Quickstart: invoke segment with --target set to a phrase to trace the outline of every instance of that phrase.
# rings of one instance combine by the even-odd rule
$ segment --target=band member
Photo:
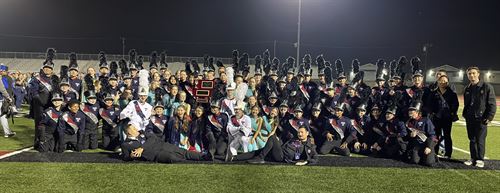
[[[227,130],[228,118],[227,114],[221,113],[220,108],[220,101],[212,101],[210,107],[211,105],[211,114],[207,118],[208,120],[206,137],[208,144],[209,152],[217,157],[224,156],[227,148],[228,140],[228,134]]]
[[[168,122],[168,117],[163,114],[164,112],[164,108],[160,101],[154,107],[155,114],[151,116],[150,121],[145,131],[151,133],[155,134],[159,139],[161,139],[165,140],[165,134],[167,130],[165,128]]]
[[[481,168],[484,166],[485,143],[487,132],[487,126],[494,118],[496,111],[496,99],[493,87],[489,84],[480,79],[480,70],[476,67],[471,67],[467,69],[467,76],[470,82],[470,84],[464,89],[464,103],[463,116],[466,120],[466,124],[468,136],[470,143],[470,151],[471,159],[465,162],[466,165],[474,165]]]
[[[343,156],[350,156],[350,151],[347,145],[352,142],[356,134],[356,131],[351,124],[351,120],[343,116],[345,105],[345,103],[339,103],[335,108],[335,117],[328,120],[326,124],[326,129],[323,135],[326,139],[319,151],[320,154],[329,154],[334,150],[338,153]]]
[[[86,122],[84,113],[80,111],[80,102],[76,100],[73,100],[68,103],[68,107],[69,111],[63,112],[59,119],[57,128],[59,136],[60,142],[58,145],[58,152],[62,152],[66,150],[73,151],[81,151],[84,145],[83,140],[85,133],[85,122]]]
[[[303,111],[300,104],[294,109],[293,118],[288,119],[285,124],[283,133],[281,135],[280,139],[281,139],[285,142],[297,137],[297,132],[300,126],[305,126],[306,128],[310,128],[309,124],[309,120],[303,117]]]
[[[356,111],[357,113],[353,119],[351,120],[353,127],[356,131],[356,135],[355,137],[353,146],[354,152],[358,153],[367,154],[370,152],[370,148],[368,145],[368,141],[370,141],[371,135],[369,127],[370,118],[369,115],[366,115],[366,111],[367,104],[365,103],[357,107]]]
[[[409,138],[408,153],[410,158],[410,162],[416,164],[422,163],[428,166],[432,166],[436,161],[436,155],[434,150],[437,140],[435,133],[434,126],[429,118],[425,117],[422,117],[421,111],[421,107],[422,103],[418,102],[409,108],[409,115],[410,119],[407,124],[407,127],[409,131]]]
[[[99,112],[100,106],[97,102],[97,97],[94,91],[87,91],[86,94],[86,98],[87,102],[81,105],[81,111],[85,114],[86,118],[85,127],[85,132],[83,146],[84,144],[83,149],[96,149],[98,146],[98,141],[97,137],[99,120],[98,118],[99,116]]]
[[[407,143],[403,141],[403,137],[406,137],[407,133],[406,128],[403,122],[396,118],[397,107],[390,107],[386,112],[385,116],[385,120],[383,124],[382,129],[383,135],[380,136],[376,143],[372,145],[371,149],[379,155],[385,157],[396,159],[402,159],[406,150]]]
[[[238,103],[235,107],[235,115],[231,116],[227,128],[228,133],[230,134],[229,141],[229,151],[227,151],[227,156],[236,155],[240,147],[243,149],[243,152],[248,152],[248,145],[250,140],[250,136],[252,132],[251,121],[250,117],[244,114],[244,107],[242,103]]]
[[[233,116],[235,114],[234,110],[235,111],[236,100],[234,91],[236,87],[235,88],[235,84],[231,84],[226,88],[227,94],[226,98],[222,100],[221,105],[221,111],[222,113],[226,113],[229,117]]]
[[[35,149],[40,152],[51,152],[56,150],[56,141],[59,140],[58,137],[57,127],[59,118],[62,113],[61,109],[62,107],[62,97],[57,93],[52,96],[51,102],[52,100],[53,107],[49,107],[42,116],[42,119],[37,129],[40,133],[40,138],[37,144],[35,144]]]
[[[117,151],[120,144],[119,131],[119,126],[120,128],[119,121],[120,110],[113,102],[116,97],[108,93],[104,98],[104,107],[99,108],[99,116],[102,120],[102,147],[107,150]]]
[[[255,151],[255,150],[263,148],[266,143],[267,140],[271,131],[271,126],[268,122],[267,118],[265,116],[261,116],[260,113],[260,107],[256,105],[256,106],[252,107],[251,114],[250,113],[252,131],[253,135],[250,140],[249,147],[249,151]]]
[[[146,88],[141,88],[141,90],[139,93],[139,100],[134,100],[130,101],[126,107],[121,111],[120,115],[120,119],[124,119],[128,118],[129,120],[129,124],[131,124],[135,127],[140,131],[144,131],[146,127],[149,123],[152,112],[153,107],[148,103],[146,101],[148,96],[148,92]]]
[[[51,105],[50,100],[53,93],[58,89],[57,87],[59,83],[59,78],[53,74],[53,70],[54,64],[52,60],[55,56],[55,51],[52,47],[47,50],[47,55],[39,74],[39,75],[34,77],[30,83],[29,90],[29,96],[32,97],[30,106],[32,114],[34,118],[35,128],[37,129],[42,118],[43,112]],[[35,145],[39,140],[40,132],[35,132]]]

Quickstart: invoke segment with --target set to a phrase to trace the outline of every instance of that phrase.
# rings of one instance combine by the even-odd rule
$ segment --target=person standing
[[[12,100],[11,96],[13,96],[13,91],[12,87],[13,85],[12,78],[7,75],[8,67],[2,64],[0,66],[0,76],[1,80],[0,85],[0,109],[1,109],[3,105],[7,105],[12,103],[13,100]],[[0,118],[0,122],[4,132],[4,137],[9,138],[7,137],[12,137],[16,135],[16,133],[12,131],[11,130],[9,126],[7,118],[7,114],[5,114],[1,113]],[[6,108],[11,108],[9,107],[3,107]],[[3,102],[5,101],[6,103]]]
[[[469,67],[467,70],[467,76],[471,84],[465,87],[464,94],[464,104],[463,114],[462,114],[466,121],[466,125],[468,136],[470,143],[470,151],[471,159],[463,163],[466,165],[474,165],[481,168],[484,167],[485,144],[487,133],[487,126],[494,118],[496,111],[496,98],[493,87],[479,78],[480,74],[480,71],[478,67]]]

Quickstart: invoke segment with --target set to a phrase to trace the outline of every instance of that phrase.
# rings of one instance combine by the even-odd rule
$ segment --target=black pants
[[[84,149],[96,149],[98,146],[98,141],[97,136],[98,130],[97,132],[97,127],[92,127],[94,128],[86,128],[84,135],[83,148]]]
[[[277,138],[276,135],[271,135],[268,139],[265,146],[261,149],[254,151],[241,154],[239,154],[232,160],[248,160],[254,158],[263,159],[269,161],[279,162],[283,162],[284,160],[284,155],[282,147],[282,141]]]
[[[451,157],[453,149],[453,147],[451,135],[452,121],[450,120],[438,120],[434,122],[436,135],[438,139],[438,145],[435,146],[435,152],[438,152],[439,148],[439,144],[444,140],[445,155]]]
[[[467,132],[470,143],[470,151],[471,159],[474,160],[484,160],[485,148],[486,139],[487,133],[487,125],[482,124],[481,121],[471,120],[466,120],[466,124]]]
[[[202,154],[197,152],[188,151],[184,149],[182,149],[172,144],[168,143],[164,143],[162,148],[161,150],[156,157],[156,161],[162,163],[172,163],[179,162],[187,160],[196,160],[194,161],[202,160]]]
[[[56,141],[55,137],[54,132],[42,132],[44,133],[40,136],[40,140],[38,142],[37,148],[36,150],[40,152],[51,152],[55,150]]]
[[[407,142],[403,141],[403,139],[399,137],[390,137],[387,144],[384,140],[378,141],[378,144],[382,147],[381,152],[383,157],[394,159],[400,159],[405,158],[405,154],[407,149]]]
[[[102,145],[104,149],[113,151],[114,150],[120,145],[120,140],[118,131],[118,127],[114,127],[116,128],[103,128],[102,137]]]
[[[224,156],[226,152],[228,145],[228,138],[224,136],[220,133],[216,134],[213,133],[215,132],[207,132],[206,137],[206,138],[208,142],[208,147],[209,151],[215,155],[220,156]]]
[[[424,151],[427,145],[424,143],[419,143],[415,140],[414,140],[410,142],[410,148],[409,152],[410,160],[411,163],[417,164],[421,163],[428,166],[434,166],[432,165],[436,163],[436,157],[435,153],[434,148],[430,148],[432,152],[426,155],[425,156]]]
[[[339,154],[343,156],[350,156],[350,152],[349,148],[340,148],[342,141],[340,140],[335,140],[331,141],[325,140],[319,151],[320,154],[327,154],[332,153],[333,149],[334,150]]]
[[[74,135],[67,134],[63,134],[65,135],[60,135],[61,142],[60,140],[58,152],[62,152],[65,150],[81,151],[83,148],[83,142],[79,134],[72,134]]]

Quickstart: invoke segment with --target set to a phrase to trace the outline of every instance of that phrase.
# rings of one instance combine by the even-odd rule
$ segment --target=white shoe
[[[484,161],[482,160],[478,160],[477,159],[476,164],[475,166],[479,168],[484,168]]]
[[[464,164],[468,166],[470,166],[474,164],[474,160],[467,160],[469,161],[465,161]]]

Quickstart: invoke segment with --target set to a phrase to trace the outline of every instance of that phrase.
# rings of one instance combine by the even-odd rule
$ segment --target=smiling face
[[[260,108],[258,106],[254,106],[253,108],[252,106],[251,112],[252,116],[257,117],[258,116],[260,112]]]
[[[75,113],[77,113],[80,107],[78,103],[72,103],[69,107],[70,112]]]
[[[155,110],[154,108],[155,114],[160,115],[162,115],[164,111],[164,108],[160,107],[156,107]]]
[[[194,113],[197,118],[201,118],[203,115],[203,111],[204,111],[202,107],[198,107],[196,108]]]

